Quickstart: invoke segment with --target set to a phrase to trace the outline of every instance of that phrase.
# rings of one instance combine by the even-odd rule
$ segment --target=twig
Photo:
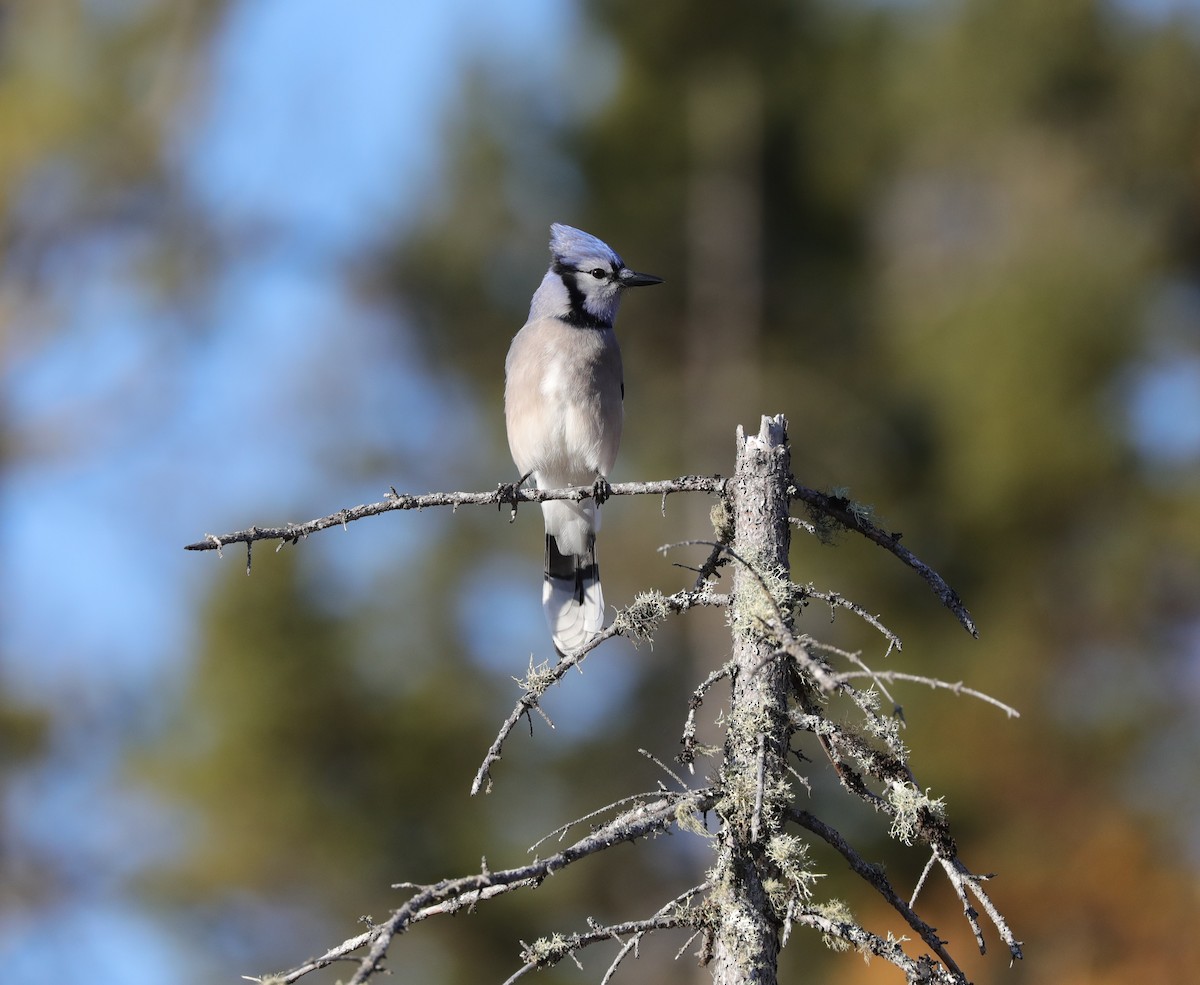
[[[900,681],[919,683],[935,689],[946,689],[957,695],[964,694],[988,703],[998,708],[1011,718],[1020,717],[1020,711],[985,693],[963,685],[961,681],[953,683],[920,675],[898,672],[877,672],[869,669],[861,672],[846,672],[835,675],[843,679],[850,679],[869,675],[873,679],[891,682]]]
[[[686,891],[659,908],[650,918],[608,925],[600,925],[589,920],[590,928],[588,932],[560,936],[551,941],[539,941],[532,946],[526,945],[523,954],[525,962],[503,985],[509,985],[531,971],[554,965],[568,955],[574,958],[575,952],[589,945],[611,939],[619,941],[623,935],[632,935],[629,940],[624,942],[601,980],[601,985],[607,985],[618,967],[628,954],[636,949],[642,937],[656,930],[699,926],[697,917],[680,909],[691,897],[710,888],[707,882]]]
[[[664,791],[660,789],[627,796],[572,820],[545,834],[528,849],[532,853],[544,843],[556,837],[561,841],[568,831],[572,828],[592,820],[615,809],[621,808],[628,804],[654,800],[663,796]]]
[[[689,709],[681,740],[682,749],[677,757],[678,761],[687,766],[690,773],[694,773],[694,765],[698,746],[696,736],[697,731],[696,712],[702,704],[706,694],[715,684],[729,675],[732,669],[732,664],[728,662],[714,671],[695,689],[689,702]]]
[[[935,845],[939,861],[953,886],[964,907],[964,912],[971,926],[981,953],[986,953],[986,946],[978,920],[978,914],[968,901],[965,890],[969,889],[982,906],[1008,948],[1012,959],[1019,960],[1023,958],[1020,942],[1016,940],[1005,920],[982,887],[981,882],[988,877],[973,875],[963,864],[956,855],[948,857]]]
[[[865,608],[836,592],[825,593],[818,590],[812,584],[805,586],[798,586],[803,598],[814,598],[825,602],[830,606],[831,611],[839,607],[848,609],[879,632],[889,642],[888,652],[885,657],[894,649],[899,651],[903,649],[902,640],[882,623],[877,616],[870,614]]]
[[[793,480],[789,492],[796,498],[850,530],[858,533],[889,551],[917,572],[927,583],[945,607],[949,609],[973,637],[978,638],[978,630],[971,616],[958,595],[935,570],[926,564],[899,543],[901,534],[888,532],[875,525],[859,510],[854,510],[848,498],[826,494],[803,486]]]
[[[554,667],[537,674],[531,673],[524,691],[502,726],[485,755],[484,759],[472,782],[471,795],[475,795],[487,784],[485,792],[490,792],[491,786],[490,768],[501,759],[503,743],[520,719],[538,706],[541,697],[549,687],[556,683],[573,667],[577,666],[588,653],[605,640],[617,634],[618,626],[614,622],[581,648],[564,656]]]
[[[529,956],[521,968],[506,980],[502,985],[510,985],[529,972],[554,965],[567,956],[574,956],[574,952],[590,945],[608,940],[620,940],[621,935],[634,934],[633,940],[624,946],[603,980],[607,982],[615,966],[644,935],[653,931],[696,926],[696,917],[691,914],[677,911],[664,914],[660,912],[651,918],[610,925],[598,925],[586,932],[567,935],[552,942],[544,941],[526,948],[525,954]]]
[[[938,859],[938,855],[935,850],[930,856],[917,880],[908,903],[910,907],[915,907],[917,899],[927,880],[929,875]]]
[[[824,652],[834,653],[861,668],[861,675],[867,676],[893,706],[893,713],[904,721],[902,706],[896,700],[885,684],[883,678],[863,661],[859,652],[852,652],[829,647]],[[860,676],[859,672],[849,672],[856,676]],[[844,673],[843,679],[849,679]]]
[[[658,757],[644,748],[639,748],[638,752],[655,764],[677,783],[682,790],[688,790],[689,788],[686,782],[676,773],[672,770]]]
[[[639,931],[624,944],[610,965],[599,985],[608,985],[618,966],[631,951],[635,950],[642,937],[649,931]],[[660,918],[669,914],[670,910],[688,902],[693,897],[707,891],[711,885],[707,881],[682,893],[659,909],[650,919]],[[688,943],[694,938],[694,934],[689,939]]]

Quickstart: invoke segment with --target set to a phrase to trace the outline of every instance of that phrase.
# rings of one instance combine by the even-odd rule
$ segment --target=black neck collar
[[[584,295],[577,282],[577,270],[557,262],[554,269],[560,276],[568,294],[569,310],[566,314],[559,316],[561,321],[575,328],[612,329],[612,321],[597,316],[588,311],[585,305]]]

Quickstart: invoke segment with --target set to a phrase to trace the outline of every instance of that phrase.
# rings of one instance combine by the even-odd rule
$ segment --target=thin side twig
[[[714,670],[694,691],[689,702],[689,708],[681,739],[682,751],[676,756],[677,760],[688,767],[689,773],[695,774],[694,764],[698,751],[696,713],[709,690],[721,680],[729,676],[732,671],[731,661]]]
[[[878,616],[873,615],[857,603],[836,592],[821,592],[811,585],[798,586],[803,598],[813,598],[824,602],[830,606],[831,613],[838,608],[846,608],[875,629],[888,641],[888,652],[885,657],[894,649],[898,651],[904,650],[902,640],[882,623]]]
[[[891,683],[902,681],[922,684],[931,688],[948,690],[957,695],[967,695],[995,706],[1010,718],[1020,718],[1020,712],[1013,707],[988,694],[966,686],[960,681],[953,683],[921,675],[899,672],[879,672],[867,669],[863,671],[853,671],[836,674],[843,679],[851,679],[866,676]]]
[[[988,876],[979,876],[970,872],[956,855],[949,857],[939,851],[938,860],[964,907],[964,913],[973,930],[981,953],[986,953],[986,945],[978,920],[978,914],[967,898],[967,889],[979,901],[1010,952],[1011,959],[1015,961],[1023,958],[1021,943],[1017,941],[1007,922],[983,889],[981,883]]]
[[[574,958],[574,952],[595,943],[611,940],[620,940],[621,936],[629,934],[635,935],[628,946],[633,947],[645,935],[653,931],[696,926],[696,919],[693,915],[677,911],[641,920],[637,920],[609,925],[599,925],[586,932],[566,935],[552,942],[544,941],[526,949],[525,954],[530,955],[522,966],[502,984],[511,985],[529,972],[552,966],[568,956]],[[627,951],[623,948],[618,959],[623,959]]]
[[[655,800],[663,796],[664,790],[657,790],[629,795],[607,805],[589,812],[564,824],[542,836],[529,849],[530,853],[534,852],[544,843],[556,838],[561,842],[570,829],[591,821],[600,816],[630,804]]]
[[[640,931],[633,935],[622,947],[610,965],[599,985],[608,985],[620,964],[631,952],[635,951],[641,939],[648,931]],[[650,919],[660,918],[669,914],[671,910],[686,904],[695,896],[707,892],[711,886],[707,881],[685,891],[659,909]]]

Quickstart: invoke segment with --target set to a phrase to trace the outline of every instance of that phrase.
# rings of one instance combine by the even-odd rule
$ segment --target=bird
[[[622,433],[624,388],[622,364],[614,323],[623,293],[630,288],[661,284],[662,278],[629,269],[618,254],[599,238],[569,225],[556,222],[550,226],[550,266],[532,298],[527,322],[514,336],[505,361],[505,413],[508,444],[521,478],[512,487],[514,491],[532,476],[538,489],[591,486],[592,498],[579,501],[560,500],[541,503],[546,535],[542,606],[555,648],[560,657],[589,643],[603,628],[605,611],[594,540],[600,524],[599,508],[610,492],[608,477],[615,462]]]

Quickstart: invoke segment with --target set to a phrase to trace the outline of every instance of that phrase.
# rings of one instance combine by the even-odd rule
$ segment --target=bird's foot
[[[519,492],[520,488],[519,483],[499,483],[497,487],[498,501],[498,510],[506,503],[511,504],[510,517],[510,523],[516,520],[519,500]]]
[[[611,485],[605,476],[598,474],[592,488],[592,496],[597,506],[601,506],[612,495]]]
[[[532,473],[523,474],[515,483],[499,483],[497,487],[498,501],[498,509],[506,503],[511,504],[510,523],[516,519],[520,497],[520,491],[522,486]]]

